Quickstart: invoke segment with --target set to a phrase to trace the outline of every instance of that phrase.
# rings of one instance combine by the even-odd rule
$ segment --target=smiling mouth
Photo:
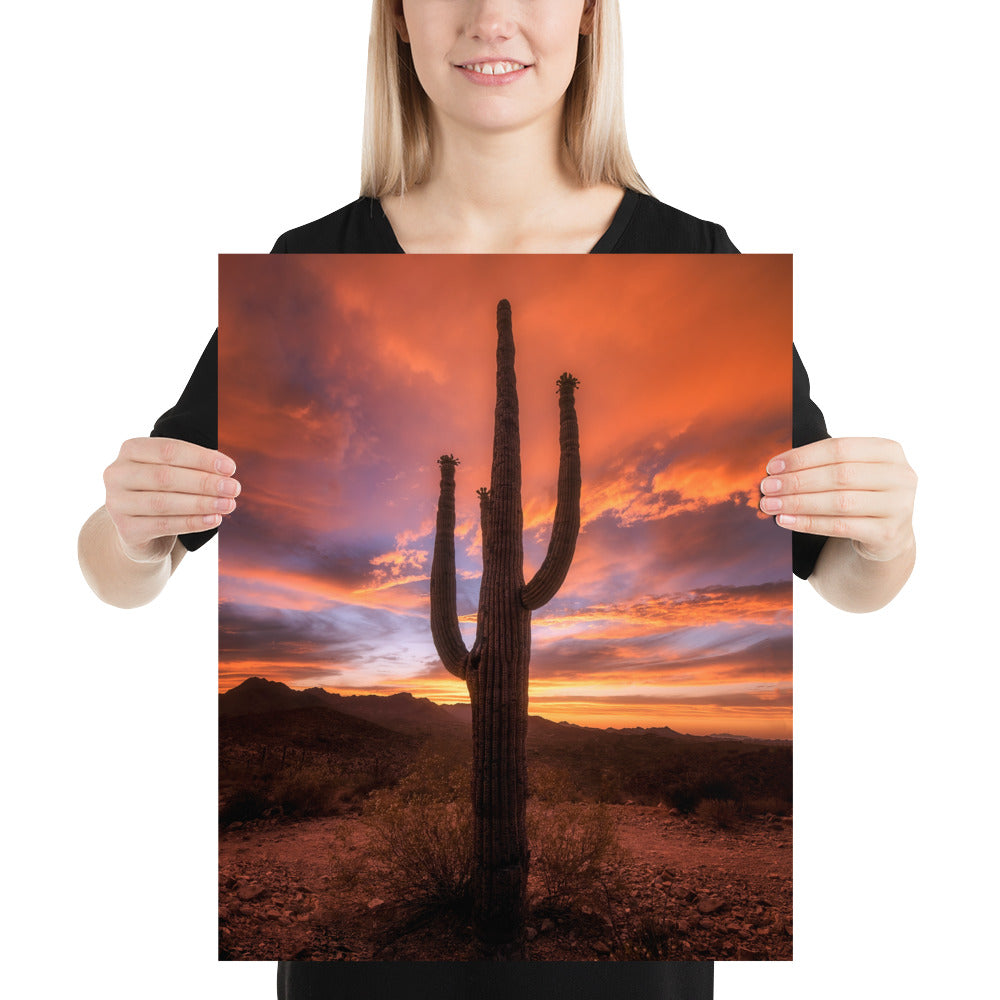
[[[460,68],[482,75],[489,76],[500,76],[515,72],[526,68],[526,64],[509,61],[499,61],[495,62],[485,62],[465,64],[459,64]]]

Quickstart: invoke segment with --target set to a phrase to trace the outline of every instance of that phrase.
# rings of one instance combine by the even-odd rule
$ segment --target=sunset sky
[[[769,457],[791,446],[791,257],[786,255],[322,255],[222,255],[220,259],[220,449],[234,458],[244,493],[220,534],[220,691],[253,675],[345,693],[411,693],[440,702],[468,701],[465,685],[442,667],[430,639],[428,591],[441,454],[456,455],[458,603],[466,645],[472,646],[481,566],[477,488],[489,484],[495,392],[496,304],[511,300],[520,410],[526,579],[544,558],[555,502],[559,447],[556,378],[567,369],[581,381],[577,394],[582,469],[581,532],[568,578],[551,603],[533,614],[529,696],[531,713],[591,726],[668,726],[683,731],[791,738],[791,535],[757,513],[758,485]]]

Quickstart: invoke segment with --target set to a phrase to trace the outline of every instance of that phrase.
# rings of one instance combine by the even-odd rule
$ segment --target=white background
[[[274,964],[215,962],[215,545],[188,559],[154,606],[127,612],[103,606],[86,589],[74,560],[78,526],[103,500],[101,473],[125,438],[143,434],[178,394],[215,324],[217,253],[268,251],[277,235],[356,198],[368,14],[363,3],[183,1],[162,5],[98,1],[23,5],[5,18],[4,361],[6,566],[5,834],[6,979],[12,996],[55,996],[100,987],[103,996],[273,998]],[[781,965],[719,964],[717,1000],[860,996],[976,996],[996,989],[989,925],[995,925],[995,761],[994,536],[995,461],[984,396],[994,391],[996,166],[986,140],[995,130],[987,5],[872,1],[822,5],[789,2],[668,4],[625,1],[626,95],[633,156],[657,197],[724,226],[743,252],[795,252],[797,342],[833,434],[895,437],[918,472],[918,569],[903,594],[884,612],[854,617],[827,607],[805,583],[796,589],[795,962]]]

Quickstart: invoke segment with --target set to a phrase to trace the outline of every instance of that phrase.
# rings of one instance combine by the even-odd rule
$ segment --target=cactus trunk
[[[471,653],[466,651],[457,622],[454,549],[454,477],[457,461],[451,454],[441,457],[441,488],[431,580],[431,626],[436,648],[446,668],[467,682],[472,708],[473,732],[474,885],[475,931],[489,954],[499,957],[522,957],[529,858],[526,828],[527,773],[526,743],[531,610],[540,607],[556,593],[569,568],[579,527],[580,468],[578,435],[574,399],[576,380],[566,373],[560,380],[560,464],[557,509],[548,555],[535,578],[525,587],[523,565],[520,435],[510,303],[502,299],[497,308],[497,390],[490,490],[479,490],[483,541],[483,564],[476,637]]]

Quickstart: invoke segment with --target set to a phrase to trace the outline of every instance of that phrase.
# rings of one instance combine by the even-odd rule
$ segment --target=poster
[[[222,255],[220,259],[220,449],[235,458],[243,492],[220,537],[219,677],[220,957],[227,960],[786,960],[792,958],[791,536],[756,510],[765,461],[791,446],[791,258],[787,256]]]

